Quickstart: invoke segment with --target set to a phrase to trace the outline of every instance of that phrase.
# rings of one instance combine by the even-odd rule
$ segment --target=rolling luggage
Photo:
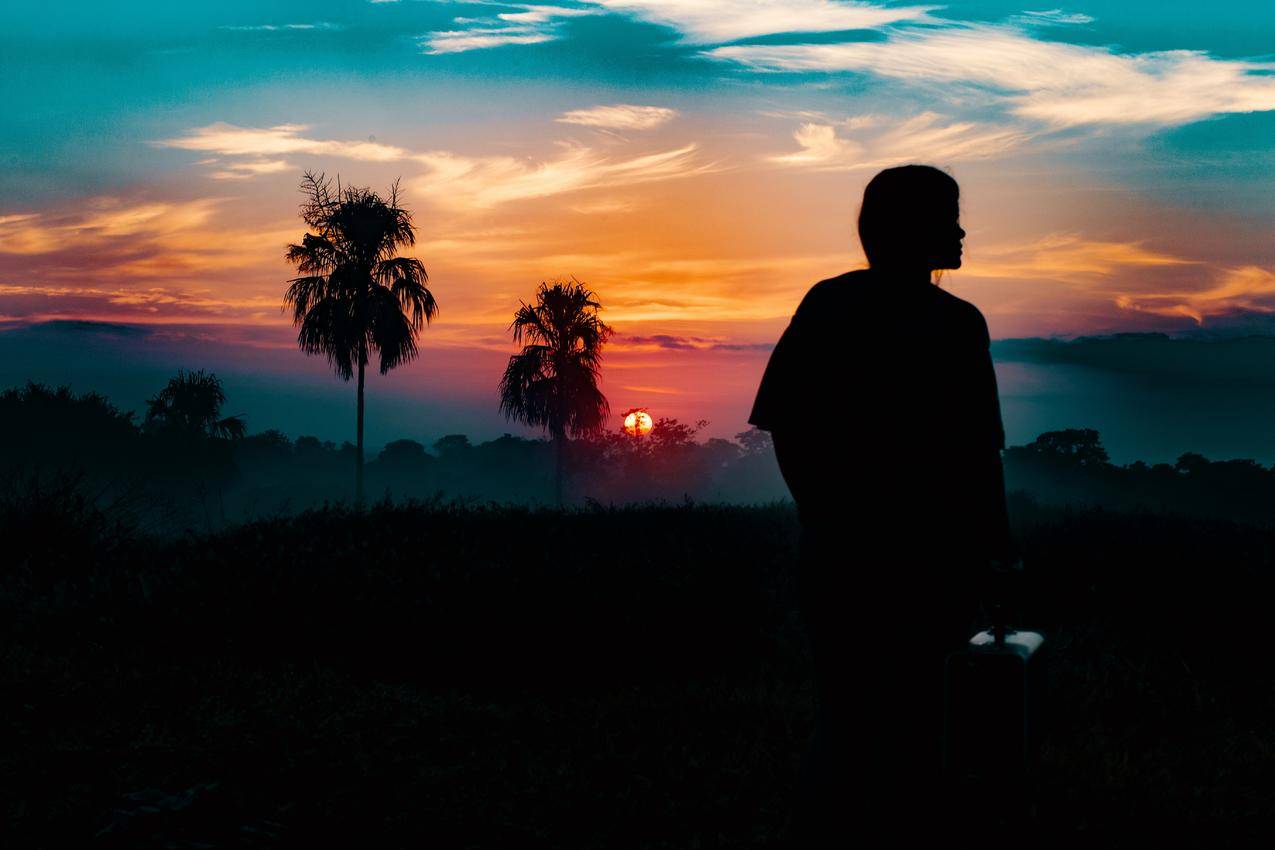
[[[1045,673],[1041,649],[1045,639],[1038,633],[997,626],[972,636],[966,647],[949,655],[945,663],[944,769],[953,779],[988,784],[1011,784],[1033,772],[1043,723]]]

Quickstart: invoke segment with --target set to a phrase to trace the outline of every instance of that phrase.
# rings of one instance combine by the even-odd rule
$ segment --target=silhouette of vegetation
[[[122,500],[146,515],[147,528],[168,533],[202,530],[348,501],[348,476],[358,450],[356,445],[266,431],[226,440],[207,424],[225,419],[219,411],[198,428],[148,426],[100,395],[32,384],[0,391],[0,475],[13,478],[73,476],[104,505]],[[1174,463],[1112,465],[1096,431],[1088,428],[1047,432],[1026,445],[1010,447],[1003,453],[1007,486],[1048,505],[1109,508],[1263,522],[1275,517],[1275,470],[1248,459],[1212,460],[1188,451]],[[569,505],[683,501],[745,504],[787,500],[788,492],[777,469],[769,434],[752,428],[727,439],[702,439],[703,423],[686,424],[668,417],[658,419],[651,435],[634,440],[618,427],[568,441],[566,470],[574,485]],[[455,433],[426,444],[409,438],[389,442],[366,466],[367,489],[375,498],[433,499],[549,505],[556,503],[556,452],[552,442],[509,435],[479,443]]]
[[[226,400],[220,380],[215,375],[199,370],[188,373],[180,370],[163,390],[147,401],[147,411],[143,426],[144,430],[217,438],[239,439],[246,434],[246,424],[242,416],[220,417],[221,409]]]
[[[415,230],[410,212],[400,205],[398,181],[393,184],[386,199],[366,188],[338,187],[335,191],[324,175],[306,171],[301,187],[306,196],[300,214],[309,228],[300,245],[289,245],[287,259],[303,276],[291,279],[283,302],[293,310],[294,323],[299,327],[298,344],[308,354],[323,354],[343,381],[357,374],[356,503],[362,503],[364,491],[364,403],[365,369],[372,351],[378,351],[381,374],[417,356],[416,336],[438,311],[436,300],[426,285],[428,277],[421,260],[397,255],[401,249],[415,245]]]
[[[7,846],[194,846],[788,847],[786,821],[813,715],[809,654],[797,619],[793,577],[797,522],[791,506],[630,508],[558,511],[383,503],[369,513],[330,508],[167,541],[137,535],[64,487],[0,496],[0,533],[15,556],[0,563],[1,727],[7,731],[0,769]],[[1055,510],[1018,498],[1010,505],[1029,568],[1019,619],[1047,632],[1052,649],[1050,723],[1032,796],[1036,815],[1014,839],[1033,846],[1261,846],[1275,812],[1268,789],[1273,683],[1266,659],[1265,610],[1274,588],[1272,527],[1106,511]],[[912,599],[889,600],[905,622]],[[993,823],[975,825],[979,839],[996,838]],[[943,824],[954,846],[963,846],[957,825]]]
[[[500,384],[500,410],[507,418],[547,430],[555,446],[555,491],[557,505],[563,504],[563,482],[568,435],[577,437],[599,432],[609,415],[609,404],[597,386],[601,362],[601,348],[613,332],[598,316],[600,306],[593,292],[574,279],[570,282],[541,283],[533,305],[522,303],[510,327],[515,342],[523,345],[521,352],[511,356]]]

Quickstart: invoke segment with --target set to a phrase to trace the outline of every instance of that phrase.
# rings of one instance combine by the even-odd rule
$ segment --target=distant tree
[[[697,420],[694,425],[688,425],[675,418],[661,417],[654,424],[651,435],[646,439],[656,454],[667,456],[675,452],[688,450],[696,445],[695,436],[708,425],[707,420]]]
[[[773,453],[773,441],[769,432],[753,427],[745,431],[735,434],[734,439],[742,448],[746,455],[759,455]]]
[[[295,440],[295,450],[298,456],[304,459],[311,459],[326,454],[334,453],[337,447],[330,441],[320,441],[316,436],[302,435]]]
[[[245,437],[238,441],[235,455],[241,466],[245,464],[258,469],[262,464],[277,465],[289,463],[293,457],[293,445],[291,440],[284,434],[276,429],[270,429]]]
[[[437,303],[426,285],[428,278],[425,268],[417,258],[396,256],[401,249],[416,244],[411,213],[400,205],[398,182],[393,183],[386,199],[366,188],[333,188],[324,175],[306,172],[301,187],[306,196],[300,214],[312,232],[305,232],[300,245],[290,245],[286,257],[303,276],[291,279],[284,300],[299,328],[298,345],[308,354],[324,354],[340,378],[347,381],[357,372],[356,502],[363,502],[365,368],[372,350],[378,351],[381,374],[417,356],[416,336],[437,313]]]
[[[1041,433],[1026,449],[1038,455],[1086,467],[1103,466],[1109,463],[1109,456],[1102,444],[1099,432],[1094,429],[1066,429]]]
[[[428,456],[423,445],[415,440],[407,439],[400,439],[388,443],[382,450],[378,457],[378,461],[394,464],[418,464],[426,461]]]
[[[133,413],[120,411],[106,398],[96,393],[74,394],[68,386],[53,388],[29,381],[24,387],[6,389],[0,393],[0,470],[16,467],[80,468],[90,470],[135,471],[142,460],[138,455],[138,429]]]
[[[702,450],[707,457],[709,466],[714,469],[724,468],[738,460],[743,453],[740,446],[735,442],[719,438],[710,438],[704,445]]]
[[[1179,473],[1186,474],[1196,473],[1208,467],[1210,463],[1206,457],[1201,454],[1194,452],[1185,452],[1177,460],[1174,467]]]
[[[246,432],[246,425],[241,415],[221,417],[221,409],[226,400],[221,382],[216,375],[199,370],[188,372],[179,370],[176,376],[169,381],[165,388],[147,401],[147,411],[143,426],[144,430],[152,432],[176,433],[194,436],[235,439],[242,438]]]
[[[440,458],[449,459],[460,455],[472,448],[469,438],[461,433],[443,436],[434,442],[433,447]]]
[[[500,409],[507,418],[545,429],[555,443],[555,494],[557,505],[562,506],[564,460],[568,436],[586,436],[600,431],[609,415],[609,404],[598,387],[602,346],[614,331],[597,316],[601,308],[595,294],[574,278],[571,282],[541,282],[534,305],[522,303],[511,326],[514,341],[523,345],[521,353],[512,355],[500,383]]]

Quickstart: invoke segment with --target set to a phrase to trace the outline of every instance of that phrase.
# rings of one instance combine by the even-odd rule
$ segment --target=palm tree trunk
[[[365,360],[361,356],[358,368],[357,403],[357,444],[356,467],[356,506],[362,508],[364,500],[364,398],[365,376]]]
[[[555,437],[556,455],[555,462],[556,466],[555,479],[555,494],[557,506],[560,510],[563,506],[563,494],[565,435],[560,433]]]

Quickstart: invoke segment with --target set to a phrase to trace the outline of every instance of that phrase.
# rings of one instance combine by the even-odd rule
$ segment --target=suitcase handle
[[[1014,630],[1009,627],[1006,609],[1009,607],[1005,597],[1010,596],[1013,591],[1008,584],[1017,581],[1016,576],[1021,576],[1023,572],[1023,564],[1020,558],[1010,562],[992,559],[988,564],[988,580],[985,588],[984,610],[989,622],[990,630],[996,645],[1004,645],[1006,635]]]

